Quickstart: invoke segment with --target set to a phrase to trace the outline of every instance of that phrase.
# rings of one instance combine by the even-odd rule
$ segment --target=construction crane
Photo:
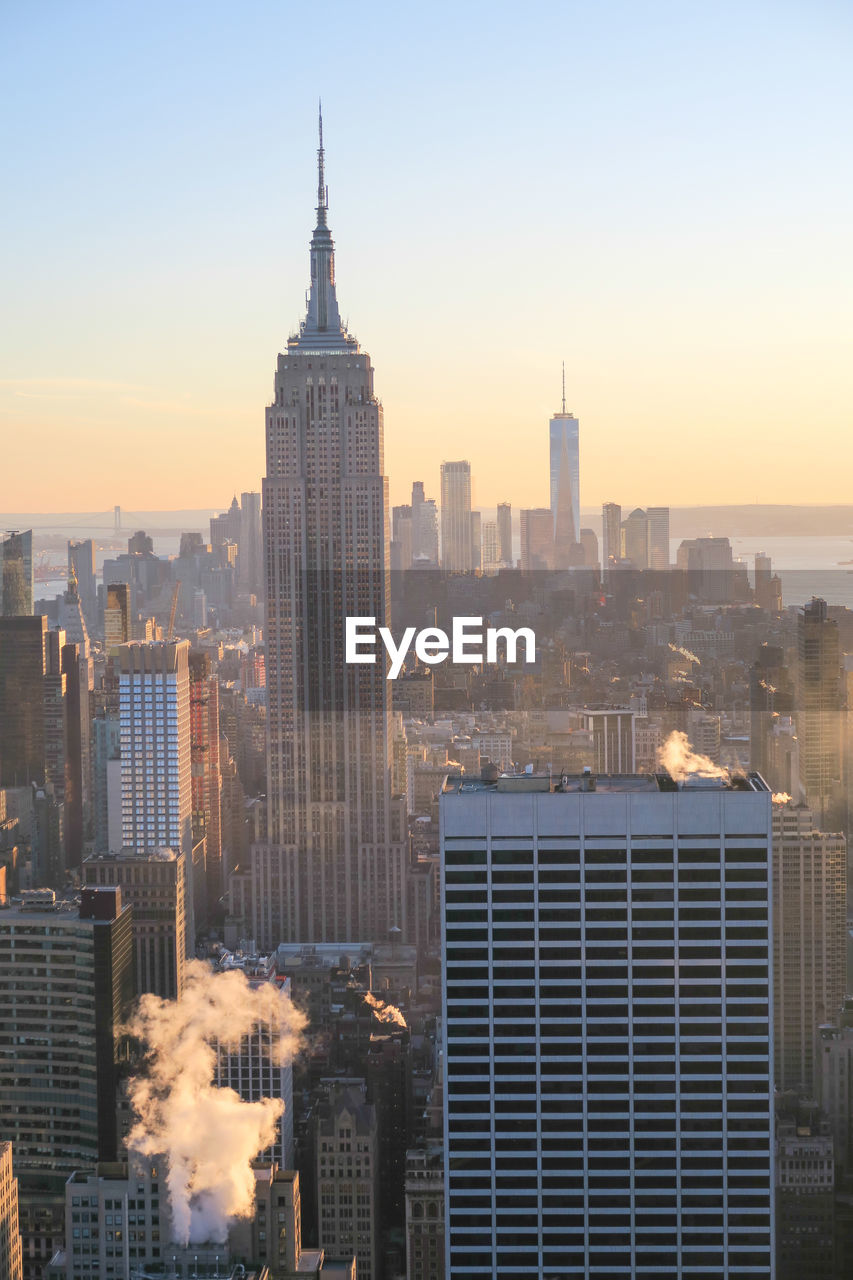
[[[171,605],[167,635],[166,637],[167,641],[171,641],[173,637],[178,602],[181,586],[181,580],[177,580],[174,586]]]

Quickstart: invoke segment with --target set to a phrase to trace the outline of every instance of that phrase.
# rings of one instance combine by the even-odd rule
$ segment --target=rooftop
[[[696,774],[689,774],[683,779],[675,780],[666,770],[652,774],[595,774],[588,772],[577,774],[554,773],[542,774],[503,774],[494,779],[473,777],[463,774],[448,774],[443,789],[444,794],[491,793],[517,794],[522,793],[658,793],[678,791],[720,791],[769,792],[769,788],[759,773],[752,772],[745,775],[723,773],[718,777],[706,777]]]

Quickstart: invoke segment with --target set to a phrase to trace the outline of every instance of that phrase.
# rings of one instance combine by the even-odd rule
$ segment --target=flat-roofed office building
[[[773,1200],[770,867],[771,796],[758,774],[729,784],[715,779],[677,785],[668,777],[525,777],[473,783],[451,777],[441,798],[446,1119],[447,1276],[540,1277],[765,1277],[772,1275]]]

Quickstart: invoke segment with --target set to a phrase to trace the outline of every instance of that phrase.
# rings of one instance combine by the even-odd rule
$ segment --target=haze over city
[[[0,1228],[1,1280],[850,1280],[853,1248],[853,529],[850,327],[850,10],[832,3],[602,4],[377,6],[13,3],[0,14],[0,79],[8,98],[1,232],[10,251],[0,343]]]
[[[315,10],[271,4],[157,5],[140,15],[113,5],[5,7],[0,62],[10,110],[4,142],[10,185],[0,220],[12,260],[7,264],[0,402],[5,468],[16,476],[15,509],[38,510],[210,506],[257,484],[263,469],[262,407],[270,393],[269,356],[297,326],[307,281],[306,237],[314,195],[314,125],[319,95],[324,103],[330,207],[343,315],[377,364],[392,502],[404,501],[413,474],[435,490],[442,458],[470,457],[477,504],[490,507],[509,496],[518,505],[541,503],[546,456],[543,426],[560,404],[560,363],[566,360],[568,407],[580,417],[584,506],[634,491],[650,503],[846,501],[853,451],[849,333],[851,183],[847,165],[850,10],[838,4],[653,5],[532,5],[523,16],[483,4],[412,10],[326,6],[319,37]]]

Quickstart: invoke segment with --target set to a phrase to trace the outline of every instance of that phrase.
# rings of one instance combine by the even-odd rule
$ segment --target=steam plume
[[[375,1015],[380,1021],[397,1025],[407,1027],[406,1019],[399,1008],[381,1001],[371,993],[367,992],[364,997],[365,1002],[373,1011]]]
[[[163,847],[154,850],[150,855],[151,860],[162,861],[176,861],[176,854],[174,850],[168,847]]]
[[[697,665],[701,665],[700,660],[698,657],[686,648],[670,642],[668,646],[670,650],[681,655]]]
[[[218,1044],[233,1050],[258,1023],[272,1026],[272,1051],[278,1062],[297,1051],[305,1019],[271,982],[252,987],[238,969],[214,975],[204,962],[189,961],[181,1000],[177,1003],[151,994],[143,995],[128,1030],[147,1047],[147,1074],[131,1080],[130,1097],[138,1119],[129,1136],[129,1146],[143,1154],[164,1157],[168,1166],[167,1183],[174,1240],[181,1244],[225,1241],[231,1219],[251,1213],[255,1194],[251,1160],[274,1141],[276,1124],[285,1104],[279,1099],[267,1098],[249,1104],[234,1091],[214,1085]]]
[[[706,778],[729,778],[729,771],[717,765],[708,757],[694,752],[690,746],[688,738],[684,732],[676,730],[671,733],[657,753],[657,763],[669,772],[674,781],[679,782],[686,780],[690,775]]]
[[[773,793],[772,798],[772,803],[783,805],[790,803],[792,801],[792,797],[789,793],[781,792],[779,793]]]

